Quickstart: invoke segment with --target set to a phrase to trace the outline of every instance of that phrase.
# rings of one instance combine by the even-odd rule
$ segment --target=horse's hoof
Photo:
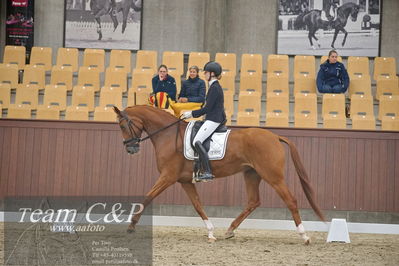
[[[217,239],[214,237],[209,237],[208,239],[208,243],[212,243],[216,242]]]
[[[127,233],[131,234],[129,233],[134,233],[135,231],[135,229],[132,229],[128,228],[127,231]]]
[[[315,50],[316,50],[316,47],[315,46],[311,46],[312,49]]]
[[[308,238],[304,241],[304,245],[310,245],[311,244],[311,240],[312,239]]]
[[[225,239],[229,239],[234,237],[235,235],[233,231],[227,231],[225,234]]]
[[[321,48],[321,46],[322,45],[318,44],[318,47]]]

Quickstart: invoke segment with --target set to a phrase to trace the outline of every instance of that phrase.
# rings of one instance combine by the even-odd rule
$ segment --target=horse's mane
[[[125,108],[125,111],[129,113],[129,112],[133,112],[142,113],[142,112],[149,113],[153,113],[154,117],[158,117],[165,121],[173,122],[179,119],[175,117],[175,116],[161,109],[154,107],[146,105],[136,105],[134,106],[130,106]]]

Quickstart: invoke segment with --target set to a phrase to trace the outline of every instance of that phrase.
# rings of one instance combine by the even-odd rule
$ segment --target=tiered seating
[[[231,76],[235,77],[236,73],[236,68],[237,70],[236,63],[236,54],[234,53],[216,53],[215,57],[215,61],[221,64],[223,72],[226,72]]]
[[[71,91],[73,87],[73,74],[72,67],[70,66],[63,66],[55,65],[57,66],[53,66],[51,73],[51,79],[50,84],[55,85],[65,86],[68,91]]]
[[[65,120],[72,120],[83,121],[88,120],[88,116],[89,110],[87,106],[68,106],[65,113]]]
[[[254,72],[241,72],[240,77],[240,92],[246,91],[257,92],[260,94],[262,94],[262,80],[261,75],[259,75]]]
[[[94,91],[92,87],[80,86],[74,86],[72,94],[72,106],[85,106],[90,112],[94,111]]]
[[[58,66],[71,67],[73,72],[77,72],[79,67],[78,55],[79,55],[78,49],[74,48],[59,48],[57,54],[57,60],[56,65]]]
[[[149,97],[152,92],[152,79],[153,75],[151,70],[142,70],[136,69],[132,71],[132,85],[128,92],[128,106],[139,105],[144,105],[148,104],[148,99]]]
[[[150,70],[154,75],[157,71],[157,51],[144,50],[140,50],[137,52],[136,59],[136,69],[146,69]]]
[[[324,125],[324,128],[342,129],[346,128],[345,105],[345,98],[344,94],[323,94],[322,113]]]
[[[295,127],[313,128],[317,128],[317,97],[315,93],[295,93],[295,108],[294,112],[295,122]]]
[[[378,78],[382,76],[386,77],[387,76],[392,77],[396,76],[397,72],[396,71],[396,62],[395,58],[391,57],[376,57],[374,61],[374,80],[378,80]]]
[[[380,99],[379,118],[380,119],[382,124],[381,126],[382,130],[399,130],[399,96],[397,95],[391,96],[393,95],[381,95]]]
[[[375,119],[373,109],[373,99],[371,95],[357,94],[353,94],[351,97],[350,113],[352,120],[352,129],[368,129],[375,130]]]
[[[124,71],[126,74],[130,73],[131,69],[131,52],[128,50],[111,50],[109,68],[113,69],[117,69],[121,71]]]
[[[2,83],[0,83],[0,106],[1,104],[0,112],[1,114],[1,109],[6,109],[8,108],[10,104],[11,94],[11,88],[10,84]]]
[[[52,67],[52,48],[50,47],[32,47],[30,59],[30,65],[36,65],[43,66],[45,71],[50,71]]]
[[[105,82],[104,87],[107,87],[120,88],[122,92],[126,92],[127,90],[127,74],[124,69],[114,68],[108,67],[106,71],[105,78]]]
[[[396,76],[380,76],[377,78],[376,89],[376,97],[377,101],[379,99],[381,95],[399,95],[398,81],[398,77]]]
[[[100,89],[100,73],[98,69],[98,68],[89,67],[85,67],[83,66],[79,68],[78,79],[78,84],[76,85],[88,87],[92,87],[95,92],[99,91]]]
[[[181,88],[181,76],[183,75],[184,71],[184,57],[183,52],[182,52],[165,51],[163,54],[162,63],[168,67],[168,74],[174,77],[176,82],[177,93],[179,93]]]
[[[45,87],[44,95],[37,92],[36,98],[43,97],[43,105],[37,105],[36,117],[44,119],[59,119],[59,112],[67,109],[66,90],[71,91],[75,87],[89,87],[98,94],[93,95],[93,104],[81,102],[72,104],[79,107],[79,112],[90,112],[90,120],[94,112],[95,121],[103,114],[113,121],[115,117],[111,105],[116,105],[122,108],[123,93],[127,91],[127,105],[147,104],[152,88],[151,80],[157,69],[157,51],[139,51],[135,57],[137,69],[131,72],[131,52],[123,50],[111,50],[109,63],[104,74],[105,51],[98,49],[86,49],[83,55],[82,64],[79,68],[79,54],[77,49],[65,48],[58,48],[56,65],[51,67],[51,47],[33,47],[30,64],[25,66],[25,48],[8,46],[4,50],[4,64],[0,64],[0,83],[1,87],[0,104],[2,109],[7,109],[11,106],[11,116],[17,108],[17,116],[28,118],[31,110],[36,110],[27,99],[22,104],[20,95],[17,101],[10,102],[14,93],[11,89],[22,90],[27,86],[36,91]],[[260,110],[262,99],[262,54],[242,54],[239,84],[239,95],[235,95],[236,71],[236,53],[217,53],[214,59],[210,58],[209,53],[199,53],[191,52],[189,58],[189,63],[186,67],[194,64],[201,68],[210,60],[218,61],[223,67],[222,78],[219,82],[224,90],[226,112],[229,118],[237,118],[240,125],[248,124],[257,125],[264,122],[262,115],[266,114],[266,125],[287,126],[290,115],[289,111],[273,112],[275,110],[286,109],[289,97],[289,79],[294,79],[293,94],[291,98],[295,109],[292,115],[296,127],[317,127],[317,114],[315,106],[316,79],[315,56],[296,56],[294,60],[294,72],[290,75],[288,55],[268,55],[266,83],[266,112]],[[393,128],[399,116],[393,107],[396,103],[395,99],[399,92],[395,58],[376,57],[373,65],[375,82],[371,82],[369,67],[369,59],[365,57],[348,57],[347,64],[351,81],[348,96],[351,100],[352,129],[373,129],[380,124],[382,128]],[[338,98],[344,97],[344,102],[340,98],[339,110],[324,111],[330,96],[324,96],[323,113],[324,127],[346,128],[346,120],[344,116],[345,96],[341,94]],[[172,52],[164,51],[162,59],[162,63],[168,66],[170,75],[175,77],[179,91],[181,76],[184,72],[184,52]],[[376,88],[375,99],[384,98],[381,103],[373,102],[371,85]],[[57,103],[57,94],[53,90],[56,86],[64,94],[59,99],[63,104]],[[374,105],[379,105],[378,119],[377,124],[373,112]],[[272,114],[283,123],[272,124]],[[129,90],[127,86],[129,73],[133,73]],[[46,84],[46,71],[51,69],[51,73],[47,73],[47,79],[50,84]],[[234,111],[234,105],[238,98],[238,108]],[[75,83],[73,74],[79,70]],[[89,115],[82,115],[89,120]],[[327,58],[322,57],[320,63]],[[205,75],[200,71],[201,78]],[[70,112],[76,112],[72,107]],[[14,64],[7,64],[6,60]]]
[[[104,72],[104,71],[105,51],[102,49],[91,49],[87,48],[84,52],[83,65],[84,66],[98,69],[99,72]]]
[[[266,113],[266,125],[269,126],[288,127],[289,107],[289,97],[287,92],[283,91],[274,90],[274,91],[267,94]]]
[[[354,57],[350,56],[349,58],[348,56],[348,65],[347,70],[348,74],[352,80],[352,76],[357,76],[360,78],[359,76],[368,76],[370,75],[369,66],[369,61],[368,57]]]
[[[10,64],[17,65],[19,70],[23,70],[25,68],[26,58],[26,48],[23,46],[11,46],[7,45],[4,50],[3,63],[6,64]]]
[[[26,65],[25,68],[23,78],[23,84],[28,84],[37,85],[39,88],[39,90],[44,89],[45,85],[45,70],[43,66],[35,65]]]
[[[242,54],[241,61],[241,73],[249,72],[252,73],[262,76],[263,68],[262,55],[260,54]]]
[[[18,66],[14,64],[0,64],[0,84],[9,84],[12,89],[14,89],[17,87],[18,81]]]
[[[354,75],[350,76],[350,81],[348,91],[349,89],[349,96],[351,96],[354,94],[358,94],[371,95],[371,83],[370,76],[366,74],[364,75]]]
[[[189,55],[188,64],[188,68],[192,66],[197,66],[202,73],[203,69],[203,68],[206,63],[210,61],[210,54],[206,52],[190,52]]]
[[[316,93],[316,82],[315,61],[315,56],[302,56],[296,55],[294,61],[294,94],[301,92]]]
[[[60,85],[46,85],[44,93],[44,97],[43,104],[46,107],[50,106],[54,106],[58,107],[59,110],[62,111],[66,110],[67,102],[67,90],[66,86]]]

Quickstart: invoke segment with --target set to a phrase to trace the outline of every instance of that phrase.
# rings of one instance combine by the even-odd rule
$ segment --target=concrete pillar
[[[205,0],[204,25],[204,44],[203,42],[204,49],[202,50],[209,52],[212,60],[213,60],[217,52],[225,52],[225,34],[226,12],[227,0]]]

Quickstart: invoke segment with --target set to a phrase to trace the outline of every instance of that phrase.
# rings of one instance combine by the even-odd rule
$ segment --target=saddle
[[[195,147],[193,145],[193,141],[199,130],[202,125],[203,125],[204,121],[195,121],[195,122],[192,128],[190,139],[191,146],[195,151]],[[222,133],[227,132],[228,128],[225,126],[225,122],[224,122],[218,126],[218,128],[213,132],[216,133]],[[206,151],[209,152],[211,139],[213,134],[209,136],[202,144]]]

